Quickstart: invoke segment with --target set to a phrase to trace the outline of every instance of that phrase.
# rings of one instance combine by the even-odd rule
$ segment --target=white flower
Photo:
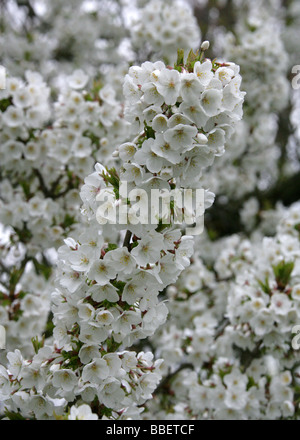
[[[105,101],[111,104],[113,104],[115,103],[115,99],[116,93],[112,86],[108,84],[107,84],[103,87],[102,87],[99,93],[100,98]]]
[[[140,98],[142,94],[142,93],[132,77],[127,74],[124,81],[123,88],[123,92],[126,99],[131,104],[135,104]]]
[[[124,372],[125,371],[121,370],[122,362],[120,358],[118,353],[108,353],[103,356],[103,358],[107,364],[107,365],[109,369],[109,375],[112,376],[117,377],[123,374]]]
[[[216,128],[218,129],[214,129],[210,132],[209,133],[207,137],[208,143],[207,141],[207,146],[213,150],[214,150],[215,154],[218,155],[222,153],[223,153],[223,148],[225,144],[226,140],[225,139],[225,133],[222,129]]]
[[[247,402],[247,394],[244,390],[236,389],[227,389],[225,398],[224,402],[227,407],[231,409],[238,410],[242,410],[245,406]]]
[[[68,84],[71,88],[76,90],[83,89],[86,85],[89,79],[89,78],[81,69],[77,69],[79,70],[74,71],[72,75],[68,77]]]
[[[106,339],[108,335],[108,331],[101,326],[102,327],[99,327],[97,322],[95,322],[89,321],[91,322],[81,324],[80,336],[80,340],[86,344],[94,345],[98,345]]]
[[[270,309],[272,309],[277,315],[282,316],[286,316],[291,307],[291,302],[287,295],[285,294],[275,293],[271,298],[271,304]]]
[[[193,102],[188,101],[186,102],[182,102],[179,107],[179,110],[193,122],[198,126],[196,127],[204,127],[208,119],[208,117],[205,113],[203,109],[198,102],[193,103]]]
[[[230,83],[231,79],[233,78],[235,74],[233,70],[231,68],[227,67],[220,67],[216,70],[215,77],[218,79],[222,82],[223,86],[224,86]]]
[[[202,64],[198,61],[195,63],[194,68],[194,73],[197,77],[201,84],[206,87],[210,82],[212,79],[214,75],[212,71],[212,64],[210,60],[205,60]]]
[[[5,157],[7,161],[11,160],[20,159],[22,155],[23,149],[24,148],[22,143],[17,141],[11,140],[10,140],[5,143],[2,146],[3,151],[5,155]]]
[[[201,105],[206,115],[212,117],[212,116],[216,116],[221,111],[222,105],[222,97],[223,95],[221,90],[213,89],[208,89],[203,92],[201,98]]]
[[[248,377],[245,375],[240,373],[240,371],[236,369],[233,369],[230,374],[226,374],[223,379],[225,384],[229,390],[236,390],[245,391],[248,381]]]
[[[125,392],[121,387],[121,383],[117,378],[110,377],[105,380],[103,387],[98,389],[98,397],[99,401],[109,408],[112,408],[116,410],[120,409],[124,406],[123,401],[125,397]]]
[[[174,127],[167,130],[163,135],[165,140],[170,144],[173,149],[177,150],[182,149],[183,151],[189,147],[190,147],[193,142],[193,138],[197,135],[197,128],[193,126],[179,124]]]
[[[70,410],[70,413],[68,417],[68,420],[98,420],[98,418],[97,414],[92,413],[90,406],[86,404],[83,404],[77,407],[73,405]]]
[[[88,245],[83,245],[77,250],[75,250],[70,253],[68,259],[71,264],[71,268],[75,271],[81,272],[88,271],[90,268],[97,254],[97,250],[92,248]]]
[[[136,152],[136,147],[134,143],[127,142],[119,146],[118,150],[120,159],[124,162],[129,160],[132,159]]]
[[[24,150],[24,154],[27,160],[29,160],[34,161],[38,159],[40,153],[40,149],[39,145],[35,142],[29,142],[25,145]]]
[[[297,285],[293,286],[291,296],[293,299],[294,300],[298,302],[299,300],[300,302],[300,284],[295,284]]]
[[[178,71],[176,70],[163,69],[160,73],[156,85],[158,91],[163,97],[167,105],[174,105],[177,101],[180,89],[180,76]]]
[[[86,303],[80,303],[78,307],[78,314],[79,318],[83,321],[88,321],[94,317],[95,315],[95,311],[94,307],[90,304]]]
[[[166,116],[162,114],[158,114],[153,118],[152,125],[153,129],[157,132],[159,133],[163,133],[168,127],[168,120]]]
[[[211,398],[210,399],[211,392],[212,391],[208,388],[198,384],[195,385],[197,386],[192,387],[189,392],[189,397],[191,400],[192,406],[198,411],[204,410],[204,409],[209,407]]]
[[[287,370],[280,374],[279,379],[282,385],[290,385],[292,381],[292,377],[291,372]]]
[[[8,127],[12,127],[13,128],[18,127],[22,125],[24,121],[24,113],[22,109],[13,106],[9,106],[3,115],[3,121]]]
[[[35,396],[31,396],[28,402],[28,406],[30,410],[32,410],[35,414],[37,418],[39,418],[45,415],[51,416],[53,415],[54,405],[46,398],[42,395],[33,395]]]
[[[185,237],[182,237],[181,242],[175,252],[175,259],[176,263],[179,267],[183,267],[185,268],[189,266],[190,262],[190,257],[192,256],[193,252],[193,246],[194,244],[193,239],[187,236],[183,236]]]
[[[180,93],[183,100],[188,102],[189,103],[197,102],[199,100],[201,92],[205,89],[194,73],[184,73],[181,78],[181,89]]]
[[[45,379],[45,375],[44,371],[40,367],[39,363],[34,363],[33,361],[32,365],[26,367],[23,372],[22,382],[22,386],[26,388],[30,388],[35,387],[39,393],[40,392],[41,392],[44,386],[46,381]]]
[[[113,314],[108,310],[104,309],[102,310],[100,309],[95,318],[98,323],[105,326],[107,325],[108,326],[113,322],[114,318]]]
[[[274,320],[274,316],[272,312],[268,309],[266,308],[262,308],[264,309],[259,310],[257,314],[249,321],[256,335],[261,336],[262,336],[271,331],[273,327]]]
[[[105,360],[101,358],[97,358],[92,362],[86,365],[83,369],[82,376],[82,380],[85,382],[95,383],[98,384],[108,377],[109,373],[109,369]]]
[[[163,163],[163,161],[161,157],[159,157],[153,149],[154,139],[150,138],[143,142],[142,148],[138,150],[135,154],[134,158],[137,163],[141,165],[146,165],[148,169],[151,173],[157,173],[161,170]]]
[[[157,134],[156,137],[155,141],[153,143],[153,139],[150,143],[152,151],[158,156],[164,158],[173,164],[180,162],[181,154],[180,156],[180,151],[172,147],[170,143],[166,141],[163,135],[164,134]],[[158,163],[156,159],[153,158],[155,162],[155,166]],[[152,165],[153,165],[153,161],[152,159],[151,164]]]
[[[106,261],[111,263],[111,264],[115,269],[118,272],[122,272],[126,274],[130,274],[136,266],[136,262],[132,255],[131,255],[126,247],[122,247],[108,252],[106,257]]]
[[[77,271],[72,270],[66,267],[65,267],[59,280],[59,282],[62,286],[67,288],[71,293],[75,292],[82,282],[83,279],[81,274]]]
[[[7,358],[9,362],[8,368],[11,374],[18,379],[22,373],[22,369],[24,365],[24,361],[21,352],[17,348],[14,352],[10,352],[7,354]]]
[[[57,323],[53,331],[53,334],[55,342],[58,347],[58,348],[62,348],[63,346],[68,344],[70,340],[70,336],[68,335],[66,326],[62,323]]]
[[[293,416],[295,412],[295,406],[293,402],[288,400],[285,400],[283,403],[283,416],[287,418]]]
[[[94,345],[83,344],[79,352],[79,356],[80,360],[83,364],[87,364],[93,360],[98,357],[100,357],[100,353],[98,347]]]
[[[103,259],[94,262],[91,267],[88,273],[88,277],[92,280],[94,280],[99,284],[103,286],[107,284],[108,284],[109,280],[114,279],[116,275],[117,271],[114,267],[111,267],[110,262],[107,257],[108,254],[106,254]]]
[[[31,216],[41,216],[44,214],[45,210],[46,204],[45,200],[38,196],[33,196],[29,201],[29,212]]]
[[[65,391],[72,391],[77,383],[77,379],[76,375],[73,370],[67,369],[61,369],[59,370],[54,372],[53,375],[53,385],[57,388],[61,388]]]
[[[159,107],[163,104],[164,100],[164,96],[162,96],[159,92],[157,88],[157,85],[152,83],[145,83],[141,88],[144,94],[143,96],[145,101],[147,104],[151,104]]]
[[[150,234],[140,240],[138,245],[130,252],[134,257],[137,263],[141,266],[145,266],[149,263],[150,264],[156,263],[159,259],[161,250],[163,249],[162,238],[157,234]]]
[[[142,167],[137,164],[133,163],[126,163],[122,166],[124,170],[122,174],[122,179],[128,182],[134,182],[135,184],[139,184],[143,181],[144,175],[144,171]]]
[[[102,285],[100,284],[95,284],[91,286],[88,292],[96,302],[100,302],[106,300],[110,302],[116,302],[119,300],[119,296],[117,290],[113,285],[109,283],[106,283]]]
[[[120,333],[129,334],[133,325],[136,325],[135,326],[141,322],[141,318],[139,313],[134,311],[130,311],[123,312],[113,324],[114,331],[117,333],[120,332]]]
[[[81,137],[78,139],[76,139],[72,146],[72,150],[75,156],[76,157],[80,157],[78,158],[89,156],[91,153],[92,152],[91,141],[89,138],[85,137]]]
[[[13,98],[13,102],[15,106],[21,108],[25,108],[31,106],[33,103],[33,99],[27,86],[23,88],[20,88],[14,93]]]
[[[144,290],[143,286],[139,285],[139,283],[133,280],[129,282],[124,286],[124,287],[122,295],[122,301],[126,301],[129,304],[133,304],[143,295],[144,291]]]
[[[122,368],[127,372],[134,369],[136,366],[137,361],[136,358],[136,353],[127,351],[126,352],[122,352],[121,355]]]

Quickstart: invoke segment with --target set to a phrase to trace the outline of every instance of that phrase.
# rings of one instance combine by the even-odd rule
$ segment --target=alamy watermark
[[[292,80],[292,87],[295,91],[296,90],[300,89],[300,65],[294,65],[292,68],[291,74],[295,74],[295,75]]]
[[[205,194],[204,189],[151,189],[147,191],[142,188],[135,188],[128,191],[128,185],[126,181],[120,181],[118,198],[114,188],[106,188],[100,191],[96,198],[100,205],[97,209],[96,216],[97,221],[101,224],[138,225],[138,224],[151,225],[185,225],[187,235],[198,235],[202,233],[204,228]]]
[[[293,338],[291,343],[294,350],[299,350],[300,348],[300,325],[295,325],[292,329],[292,334],[296,334]]]
[[[5,349],[6,345],[6,331],[4,326],[0,325],[0,349]]]
[[[2,88],[2,90],[6,88],[6,69],[2,66],[0,64],[0,91]]]

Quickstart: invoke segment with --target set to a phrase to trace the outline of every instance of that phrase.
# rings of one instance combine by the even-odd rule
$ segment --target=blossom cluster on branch
[[[75,400],[83,404],[91,403],[97,416],[122,417],[144,403],[151,395],[160,379],[159,366],[162,360],[152,361],[153,354],[133,353],[125,350],[136,341],[151,336],[166,319],[168,307],[158,300],[158,293],[175,281],[188,264],[193,251],[193,239],[176,230],[172,215],[168,225],[160,217],[155,224],[129,224],[130,238],[121,243],[117,226],[106,224],[102,229],[97,220],[97,197],[104,191],[115,191],[116,204],[121,190],[119,182],[137,185],[150,194],[153,188],[183,188],[192,183],[213,160],[214,156],[223,154],[225,142],[231,134],[235,123],[241,118],[244,95],[240,90],[241,79],[236,64],[219,65],[203,58],[202,51],[199,60],[187,60],[187,64],[180,58],[174,69],[167,68],[162,62],[146,62],[140,67],[131,67],[124,83],[125,105],[125,119],[135,119],[140,133],[131,143],[122,144],[117,151],[123,161],[118,173],[97,163],[95,172],[86,178],[81,190],[84,214],[88,217],[86,230],[75,239],[69,237],[59,251],[57,290],[52,294],[53,332],[53,343],[51,347],[36,341],[36,354],[31,361],[24,360],[19,350],[8,354],[7,372],[2,372],[2,396],[7,410],[20,413],[23,417],[52,418],[56,414],[68,414],[70,404]],[[192,103],[196,116],[191,115],[187,102]],[[206,207],[213,203],[208,192]],[[128,216],[133,207],[128,205]],[[107,242],[107,236],[114,241]]]

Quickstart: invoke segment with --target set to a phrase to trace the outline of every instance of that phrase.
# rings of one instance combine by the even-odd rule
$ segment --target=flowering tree
[[[299,359],[296,333],[299,322],[300,267],[299,262],[299,154],[297,124],[298,99],[289,74],[296,62],[293,37],[297,23],[297,2],[265,1],[160,1],[75,1],[79,12],[75,16],[70,5],[59,1],[3,1],[4,42],[1,63],[7,70],[6,85],[0,92],[0,221],[3,226],[1,235],[0,310],[0,415],[12,419],[264,419],[299,418]]]

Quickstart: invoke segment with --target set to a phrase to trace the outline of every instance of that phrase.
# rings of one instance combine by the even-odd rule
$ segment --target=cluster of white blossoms
[[[178,48],[186,50],[191,49],[195,50],[199,47],[201,36],[202,35],[191,7],[187,2],[180,0],[170,1],[172,0],[166,0],[162,2],[159,0],[152,0],[142,4],[138,11],[138,13],[129,30],[131,37],[131,43],[134,49],[140,49],[148,52],[148,56],[158,59],[162,59],[169,63],[175,62],[176,56],[176,52]]]
[[[33,267],[27,267],[27,269],[20,278],[13,294],[13,299],[8,293],[2,292],[0,298],[0,323],[5,329],[6,334],[5,343],[5,347],[7,351],[11,351],[19,348],[24,356],[31,356],[33,351],[32,338],[39,337],[45,332],[50,306],[50,296],[53,289],[53,279],[46,280],[42,275],[37,275]],[[6,351],[1,351],[1,364],[5,364]]]
[[[227,150],[228,154],[216,161],[215,166],[211,173],[205,176],[205,183],[217,194],[224,194],[234,198],[241,198],[266,184],[271,185],[278,177],[281,168],[280,159],[282,146],[276,140],[278,130],[279,116],[288,106],[292,89],[288,77],[290,60],[284,46],[281,28],[281,14],[276,1],[271,3],[258,0],[250,3],[241,0],[241,7],[238,11],[240,18],[237,22],[236,28],[224,35],[224,56],[240,65],[244,89],[247,93],[244,108],[244,117],[235,131]],[[235,185],[238,180],[240,185]]]
[[[3,31],[0,36],[2,64],[14,75],[22,75],[24,70],[37,70],[47,79],[56,82],[60,74],[71,74],[75,67],[87,69],[89,73],[96,73],[102,63],[116,64],[124,58],[119,51],[119,45],[128,32],[122,21],[123,7],[120,2],[116,0],[89,2],[85,0],[74,0],[70,3],[59,0],[47,0],[40,4],[24,2],[16,2],[12,6],[9,1],[3,0],[2,19]]]
[[[0,350],[0,418],[17,419],[101,420],[150,419],[162,420],[243,419],[300,419],[300,352],[294,344],[295,326],[300,325],[300,202],[288,207],[297,197],[299,162],[298,98],[290,83],[292,66],[299,65],[298,29],[300,13],[299,0],[216,0],[92,0],[30,2],[3,0],[1,8],[0,62],[7,70],[6,89],[0,91],[0,324],[6,332],[5,350]],[[196,238],[188,235],[203,219],[203,212],[213,204],[215,194],[218,199],[206,217],[206,231]],[[189,189],[205,196],[186,205],[182,195]],[[223,56],[212,60],[205,58],[208,49]],[[201,32],[212,41],[200,45]],[[185,60],[184,50],[200,48],[200,53],[191,51]],[[161,199],[158,211],[152,196]]]
[[[243,77],[243,81],[245,81],[245,88],[250,105],[254,108],[263,109],[267,114],[271,108],[275,111],[281,110],[286,104],[288,99],[289,85],[288,81],[286,77],[288,66],[288,55],[285,51],[281,36],[280,27],[278,30],[278,23],[274,23],[271,19],[265,23],[259,22],[254,25],[252,25],[249,17],[248,28],[237,30],[239,41],[238,45],[234,39],[230,45],[230,35],[225,45],[226,56],[231,55],[231,59],[240,60]]]
[[[128,123],[124,120],[120,103],[116,101],[114,90],[109,86],[99,87],[91,94],[83,90],[90,78],[82,71],[77,69],[68,79],[68,84],[54,105],[55,111],[52,123],[45,129],[43,125],[49,117],[49,107],[48,100],[49,90],[38,75],[27,71],[28,84],[14,78],[8,78],[6,91],[1,91],[1,119],[2,123],[1,140],[1,171],[3,178],[1,185],[1,212],[0,217],[2,224],[12,227],[19,231],[19,235],[26,235],[28,246],[46,248],[60,245],[66,229],[78,221],[80,208],[79,188],[85,175],[89,174],[93,169],[95,162],[100,159],[106,164],[115,163],[111,154],[121,140],[125,140],[128,135]]]
[[[93,413],[114,418],[127,417],[133,412],[138,417],[138,407],[150,398],[161,377],[161,360],[153,361],[153,355],[126,351],[134,342],[150,336],[166,321],[167,306],[157,298],[159,293],[178,278],[179,274],[189,265],[193,249],[193,239],[189,236],[182,236],[180,229],[176,229],[172,217],[169,225],[159,221],[155,224],[129,225],[124,241],[119,226],[106,224],[100,227],[97,212],[99,195],[110,191],[115,194],[115,201],[118,205],[121,181],[149,192],[154,188],[181,189],[193,183],[195,187],[203,169],[213,162],[214,156],[224,152],[224,144],[232,132],[235,123],[241,118],[244,93],[239,90],[241,79],[236,64],[219,65],[202,58],[202,51],[199,60],[176,66],[178,70],[168,68],[161,62],[154,63],[146,62],[140,67],[131,67],[124,83],[125,102],[125,118],[135,121],[140,133],[133,142],[122,144],[117,151],[123,163],[118,173],[97,163],[94,173],[87,177],[81,191],[83,210],[89,220],[84,231],[75,238],[68,238],[60,249],[56,291],[52,294],[53,332],[53,345],[40,348],[32,361],[25,361],[18,350],[7,355],[9,363],[1,378],[1,393],[5,407],[26,417],[53,418],[54,414],[64,416],[75,398],[82,404],[90,403]],[[212,195],[207,192],[206,207],[212,203]],[[195,114],[188,106],[188,100],[193,98],[192,104]]]
[[[282,31],[283,40],[287,51],[289,55],[289,63],[290,67],[292,67],[299,64],[299,57],[300,53],[297,38],[298,40],[298,30],[300,22],[300,6],[298,0],[291,0],[288,5],[285,11],[284,18],[284,25]]]
[[[92,171],[95,163],[100,160],[106,165],[114,165],[115,161],[112,155],[117,146],[129,136],[130,130],[129,124],[124,120],[122,104],[117,99],[115,90],[110,84],[103,85],[102,81],[96,81],[90,86],[91,92],[85,90],[90,78],[80,69],[67,78],[67,88],[63,91],[54,105],[55,109],[55,122],[52,128],[42,134],[51,148],[51,155],[58,163],[67,165],[69,170],[83,179],[87,175]]]
[[[27,71],[24,80],[12,77],[7,78],[6,89],[0,91],[1,148],[0,155],[0,169],[2,179],[0,183],[0,222],[6,227],[10,238],[10,251],[19,255],[14,264],[10,263],[11,258],[3,255],[2,261],[6,269],[2,271],[1,280],[5,282],[0,304],[4,304],[4,310],[1,314],[0,323],[6,328],[7,340],[17,342],[17,333],[21,334],[18,349],[29,348],[31,337],[41,334],[34,322],[38,319],[38,315],[31,320],[27,312],[21,315],[23,309],[19,307],[20,291],[26,291],[30,295],[36,295],[33,282],[32,288],[22,286],[23,281],[20,277],[28,262],[34,261],[36,270],[42,275],[42,271],[48,276],[53,264],[45,255],[47,250],[61,246],[65,237],[81,223],[80,209],[81,201],[79,193],[84,177],[92,171],[96,161],[101,159],[104,164],[116,164],[111,154],[120,142],[126,140],[129,133],[128,123],[123,118],[121,105],[116,99],[115,93],[111,86],[95,82],[90,93],[85,90],[90,78],[81,70],[76,70],[69,77],[56,102],[50,108],[49,97],[50,90],[39,74]],[[44,293],[48,292],[48,301],[45,305],[49,312],[49,293],[53,288],[52,283],[45,279]],[[38,328],[42,330],[45,324],[43,307],[36,307],[40,314],[40,323]],[[18,306],[18,314],[10,312]],[[8,342],[7,347],[13,349],[14,345]],[[31,329],[25,330],[27,323]],[[14,283],[17,276],[18,286]]]
[[[30,130],[40,128],[46,122],[50,115],[50,110],[48,101],[50,90],[45,83],[41,75],[35,72],[29,71],[25,71],[25,82],[18,78],[12,77],[8,77],[6,81],[6,85],[5,89],[0,91],[1,105],[1,110],[3,114],[1,116],[1,142],[3,146],[1,150],[1,163],[5,163],[13,159],[17,160],[20,159],[22,152],[21,148],[18,144],[14,147],[10,147],[10,143],[6,144],[5,141],[15,141],[19,138],[26,138]]]
[[[159,357],[164,357],[169,367],[170,380],[164,379],[164,388],[158,390],[153,401],[148,403],[150,414],[157,418],[210,419],[274,419],[299,417],[297,385],[299,381],[299,352],[292,347],[293,327],[300,322],[299,296],[300,292],[300,242],[299,237],[300,205],[297,203],[283,213],[274,237],[268,237],[252,242],[237,235],[209,244],[215,251],[203,262],[198,251],[193,255],[192,263],[175,285],[168,288],[167,294],[170,313],[168,321],[151,340]],[[201,239],[202,249],[206,240]],[[168,399],[164,401],[167,393]]]
[[[143,64],[141,68],[130,68],[124,84],[124,94],[128,102],[125,112],[125,117],[132,124],[136,124],[138,131],[146,125],[146,134],[139,135],[134,143],[122,145],[119,149],[119,156],[129,163],[124,165],[120,176],[127,176],[125,180],[139,183],[145,179],[145,167],[164,181],[175,179],[179,181],[182,187],[191,185],[195,187],[199,186],[198,181],[203,169],[213,164],[215,156],[223,155],[226,139],[232,135],[234,123],[241,119],[244,93],[240,91],[241,79],[238,66],[232,63],[214,64],[207,58],[202,62],[198,61],[194,62],[192,68],[188,70],[179,66],[178,70],[168,68],[161,62],[151,63],[147,62]]]

